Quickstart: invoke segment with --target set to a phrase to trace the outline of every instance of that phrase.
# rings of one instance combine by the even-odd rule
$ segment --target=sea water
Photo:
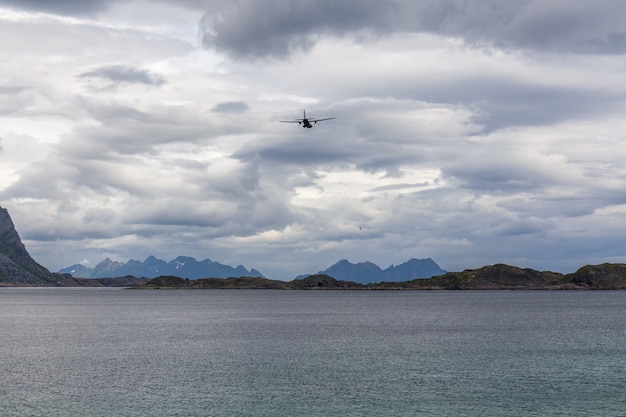
[[[377,291],[163,290],[0,288],[0,416],[489,416],[626,416],[626,291]]]

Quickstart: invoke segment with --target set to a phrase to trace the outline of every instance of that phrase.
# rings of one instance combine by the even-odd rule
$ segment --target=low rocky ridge
[[[174,277],[159,277],[148,282],[143,288],[216,289],[267,289],[336,290],[343,289],[366,290],[520,290],[547,290],[586,289],[609,290],[626,289],[626,264],[605,264],[594,266],[586,266],[571,274],[563,274],[547,271],[539,271],[500,264],[496,264],[478,269],[459,272],[451,272],[428,279],[418,279],[402,282],[383,282],[375,284],[360,284],[355,282],[338,280],[325,274],[318,274],[288,282],[252,277],[190,280]]]
[[[567,275],[546,271],[538,271],[528,268],[524,269],[503,264],[496,264],[472,270],[465,270],[461,272],[450,272],[430,279],[409,281],[407,285],[412,288],[421,289],[474,290],[505,289],[563,289],[571,286],[571,280]]]
[[[219,278],[208,278],[192,280],[171,276],[158,277],[149,281],[144,286],[136,288],[166,289],[168,288],[175,289],[267,289],[288,290],[301,289],[299,290],[314,289],[354,289],[365,288],[365,286],[357,283],[337,280],[327,275],[321,274],[315,274],[302,279],[298,279],[288,282],[256,277],[233,277],[225,279]]]
[[[626,289],[626,264],[616,264],[588,265],[571,274],[564,274],[547,271],[538,271],[528,268],[524,269],[503,264],[496,264],[472,270],[465,270],[461,272],[450,272],[433,278],[414,280],[403,283],[396,283],[392,287],[411,289],[478,290],[506,289],[547,290],[582,289],[600,289],[605,290]],[[391,286],[387,283],[381,283],[379,287],[375,284],[374,288],[387,288]]]

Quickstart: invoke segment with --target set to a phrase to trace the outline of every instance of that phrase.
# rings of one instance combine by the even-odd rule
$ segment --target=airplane
[[[303,127],[304,128],[311,128],[318,122],[324,121],[327,120],[335,119],[334,117],[321,119],[309,118],[306,117],[306,112],[304,109],[303,114],[303,118],[301,119],[295,119],[292,121],[281,121],[279,122],[286,123],[297,123]]]

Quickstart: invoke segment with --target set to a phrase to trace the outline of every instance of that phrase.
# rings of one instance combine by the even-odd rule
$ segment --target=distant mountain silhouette
[[[420,259],[413,258],[402,264],[395,266],[392,265],[383,271],[383,281],[388,282],[397,282],[415,279],[428,278],[444,274],[448,271],[441,269],[438,264],[430,258]]]
[[[342,281],[350,281],[363,284],[382,282],[399,282],[422,278],[430,278],[434,276],[445,274],[447,272],[439,267],[431,258],[423,259],[417,259],[413,258],[402,264],[396,266],[392,265],[384,270],[370,262],[365,262],[354,264],[345,259],[339,261],[327,269],[318,273],[328,275]]]
[[[262,273],[255,269],[248,270],[242,265],[234,267],[209,260],[198,261],[191,257],[180,256],[168,262],[150,256],[144,261],[130,260],[125,263],[113,261],[107,258],[101,262],[92,269],[80,264],[61,269],[58,273],[67,274],[82,278],[101,278],[129,276],[152,278],[168,275],[191,279],[208,278],[251,277],[263,277]]]

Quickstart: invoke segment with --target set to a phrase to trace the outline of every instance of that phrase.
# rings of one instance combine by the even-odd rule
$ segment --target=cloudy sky
[[[7,208],[30,254],[52,271],[77,263],[92,267],[107,257],[119,261],[156,256],[167,261],[181,255],[258,269],[268,277],[289,280],[299,274],[319,271],[344,258],[353,262],[372,261],[384,268],[414,258],[433,258],[442,268],[455,271],[497,263],[569,273],[585,264],[626,261],[626,2],[615,0],[255,0],[0,0],[0,206]],[[304,108],[313,117],[337,117],[310,129],[277,122],[300,117]]]

